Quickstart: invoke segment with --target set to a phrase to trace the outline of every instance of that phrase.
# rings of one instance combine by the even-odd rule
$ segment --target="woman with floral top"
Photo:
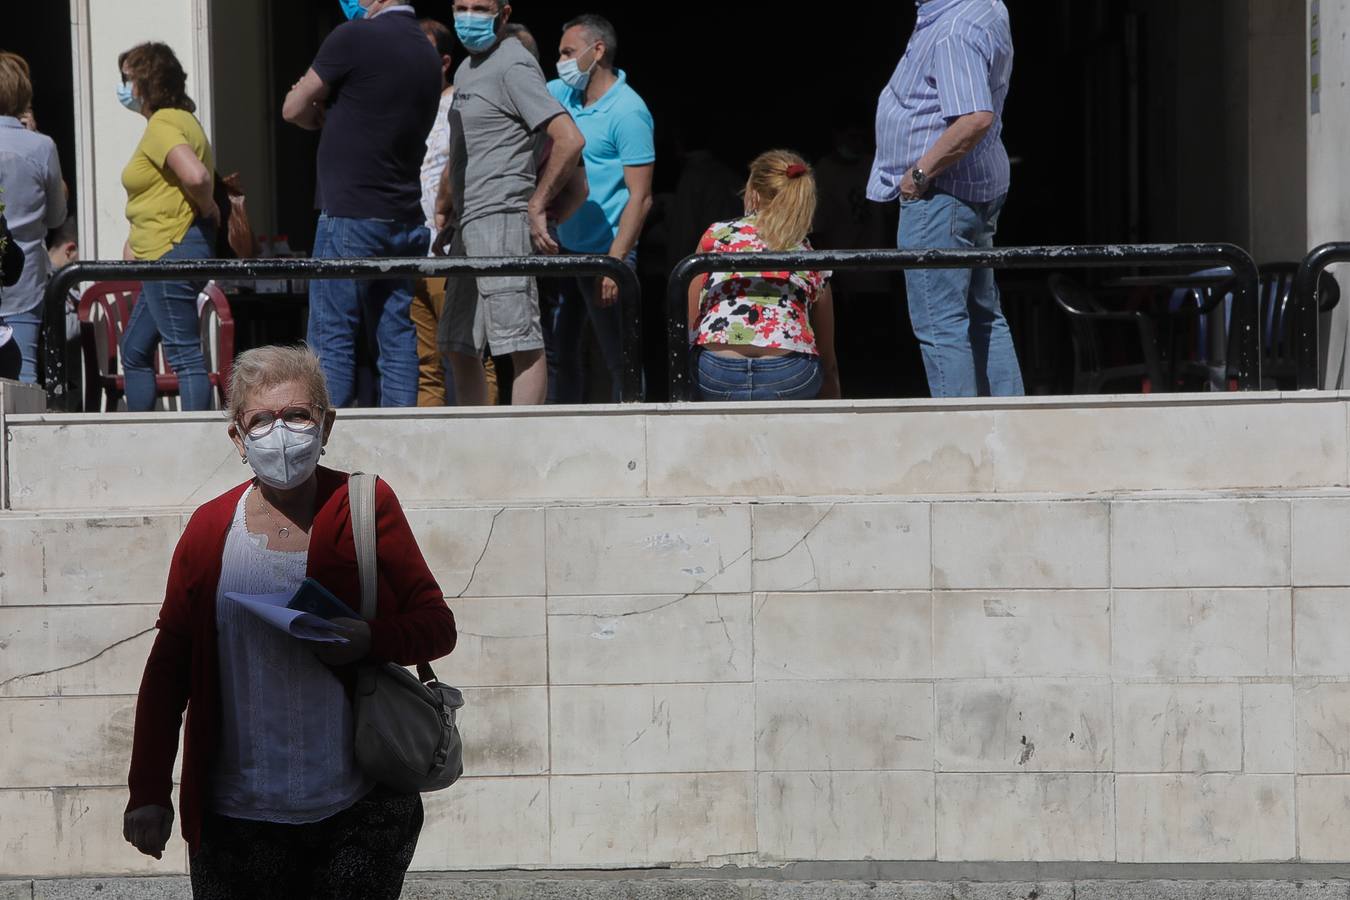
[[[739,272],[715,273],[694,281],[689,291],[689,322],[696,350],[696,378],[702,399],[715,401],[834,399],[841,395],[834,345],[834,313],[828,272]],[[709,227],[698,245],[698,253],[744,253],[811,250],[807,239],[817,204],[813,173],[801,157],[788,151],[769,151],[752,162],[744,194],[745,216]]]

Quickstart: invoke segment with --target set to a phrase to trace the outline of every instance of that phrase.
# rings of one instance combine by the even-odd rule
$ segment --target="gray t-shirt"
[[[536,187],[535,132],[556,116],[566,112],[560,103],[549,93],[541,67],[517,39],[507,38],[486,54],[468,57],[457,69],[454,81],[455,93],[449,116],[454,139],[452,181],[460,212],[460,225],[491,214],[524,212]]]

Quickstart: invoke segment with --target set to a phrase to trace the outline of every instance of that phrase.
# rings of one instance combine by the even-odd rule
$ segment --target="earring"
[[[241,456],[241,464],[246,464],[248,463],[248,459],[246,454]]]
[[[319,455],[326,455],[326,448],[321,448],[321,454]]]

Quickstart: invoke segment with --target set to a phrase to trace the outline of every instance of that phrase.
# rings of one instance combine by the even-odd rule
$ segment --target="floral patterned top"
[[[825,288],[831,273],[827,271],[789,272],[714,272],[705,282],[695,345],[701,346],[715,345],[750,346],[788,350],[818,356],[815,337],[809,321],[809,308]],[[699,242],[698,253],[743,253],[766,252],[768,248],[756,231],[755,216],[751,216],[711,226]],[[797,249],[811,250],[809,242],[804,241]]]

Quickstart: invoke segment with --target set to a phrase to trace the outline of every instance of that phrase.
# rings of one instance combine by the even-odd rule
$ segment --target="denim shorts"
[[[697,352],[696,377],[700,395],[704,401],[722,402],[808,400],[816,398],[821,390],[823,379],[819,358],[813,355],[794,353],[782,356],[762,357],[725,356],[705,350]]]

